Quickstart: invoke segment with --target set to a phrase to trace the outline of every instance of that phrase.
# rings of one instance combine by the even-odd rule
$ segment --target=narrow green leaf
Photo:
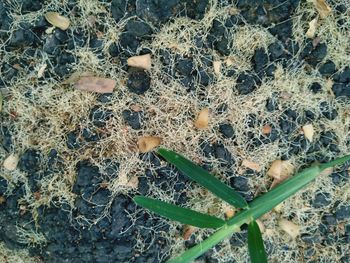
[[[225,221],[219,218],[194,211],[193,210],[180,207],[158,200],[141,196],[137,196],[133,198],[135,203],[160,215],[179,222],[185,224],[195,226],[201,228],[218,228],[224,225]]]
[[[268,263],[267,258],[260,229],[258,225],[254,219],[248,226],[248,248],[250,256],[251,262],[254,263]]]
[[[188,263],[195,259],[201,255],[234,232],[239,231],[240,226],[251,221],[252,218],[256,219],[264,214],[305,186],[313,180],[323,170],[333,165],[340,164],[346,161],[350,160],[350,156],[346,156],[337,159],[329,163],[323,164],[305,169],[296,175],[272,189],[271,191],[257,198],[249,204],[249,208],[238,213],[221,228],[202,242],[191,248],[182,254],[168,261],[170,263]]]
[[[193,180],[210,191],[217,196],[228,203],[236,207],[243,208],[247,208],[248,205],[244,198],[240,195],[233,189],[216,178],[201,167],[177,153],[172,151],[161,148],[157,152],[164,158]]]
[[[346,155],[346,156],[341,157],[327,163],[321,164],[320,163],[320,168],[323,170],[343,163],[350,160],[350,155]]]

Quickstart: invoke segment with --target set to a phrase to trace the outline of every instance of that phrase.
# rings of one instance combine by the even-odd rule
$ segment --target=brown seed
[[[146,70],[150,70],[151,68],[151,55],[149,54],[144,54],[146,55],[135,56],[128,58],[127,62],[128,66],[133,67],[141,68]]]
[[[312,142],[313,141],[314,129],[312,124],[306,124],[308,125],[304,125],[302,128],[305,138],[309,140],[309,142]]]
[[[292,175],[294,168],[292,164],[288,161],[277,160],[273,161],[268,171],[267,170],[267,175],[268,175],[280,181],[286,180],[285,179]]]
[[[150,151],[154,149],[156,147],[160,145],[162,141],[162,138],[155,136],[147,136],[139,138],[137,143],[139,150],[141,153],[145,153]]]
[[[318,19],[316,18],[315,18],[309,22],[309,28],[307,32],[306,31],[306,35],[307,37],[312,39],[313,38],[314,38],[316,31]]]
[[[17,155],[13,154],[10,155],[5,159],[3,163],[3,167],[7,170],[12,171],[16,169],[19,159]]]
[[[246,159],[245,158],[242,162],[242,166],[243,166],[252,170],[259,172],[261,171],[261,168],[259,164],[248,160]]]
[[[272,129],[272,127],[268,124],[267,124],[263,126],[262,129],[262,134],[267,135],[271,133]]]
[[[195,127],[199,129],[206,129],[208,127],[209,121],[209,110],[207,107],[199,112],[198,116],[194,123]]]
[[[70,21],[69,19],[65,17],[60,15],[59,13],[55,12],[49,12],[45,14],[45,17],[48,22],[54,26],[59,28],[62,30],[67,30],[70,25]]]

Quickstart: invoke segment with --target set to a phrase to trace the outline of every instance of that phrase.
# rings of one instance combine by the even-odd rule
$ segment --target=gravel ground
[[[137,207],[130,199],[136,194],[152,196],[223,217],[223,204],[193,184],[183,175],[152,152],[138,153],[135,138],[146,135],[162,136],[165,147],[179,151],[216,174],[238,191],[249,201],[270,188],[271,181],[265,174],[269,164],[276,159],[289,160],[298,168],[329,160],[349,152],[350,146],[350,55],[350,4],[345,1],[328,1],[333,13],[320,22],[315,37],[305,37],[309,22],[318,15],[312,4],[302,1],[268,0],[253,1],[169,0],[61,0],[1,0],[0,5],[0,91],[3,95],[0,130],[1,162],[14,153],[20,160],[13,171],[0,168],[0,241],[9,249],[22,253],[27,250],[28,262],[164,262],[173,255],[195,244],[210,232],[198,230],[185,241],[182,235],[183,226],[158,217]],[[264,216],[266,247],[271,262],[349,262],[350,220],[349,164],[345,164],[284,205],[283,210]],[[247,262],[246,229],[236,234],[201,257],[199,262]],[[80,91],[64,83],[75,72],[89,72],[118,81],[113,93],[97,94]],[[209,130],[196,131],[192,124],[199,109],[209,107],[213,118]],[[286,218],[301,226],[301,234],[292,241],[274,222],[280,218]],[[53,28],[43,15],[51,10],[72,20],[68,30]],[[130,56],[152,54],[152,67],[150,71],[127,66],[127,60]],[[307,139],[300,128],[307,124],[313,124],[316,134],[313,141]],[[243,159],[253,160],[262,167],[261,171],[241,168]],[[7,262],[19,262],[1,246],[0,255]],[[217,73],[213,68],[219,60],[221,67]],[[271,131],[261,132],[266,125]]]

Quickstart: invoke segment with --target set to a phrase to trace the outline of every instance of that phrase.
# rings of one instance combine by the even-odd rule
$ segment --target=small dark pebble
[[[84,128],[82,131],[82,136],[86,142],[95,142],[99,140],[100,138],[99,134],[90,128]]]
[[[350,83],[347,84],[343,83],[334,83],[332,86],[332,90],[336,98],[342,97],[345,98],[350,98]]]
[[[95,106],[95,107],[91,109],[89,117],[92,122],[96,127],[100,127],[101,128],[105,126],[107,122],[107,121],[111,119],[113,115],[113,113],[111,110],[107,110],[103,109],[98,106]]]
[[[9,128],[5,126],[1,126],[0,129],[1,135],[0,140],[1,138],[1,144],[6,151],[9,152],[12,150],[12,138],[11,133]]]
[[[327,60],[324,64],[320,66],[319,71],[321,74],[322,75],[328,77],[335,73],[336,71],[336,66],[333,61]]]
[[[126,25],[126,30],[137,37],[143,37],[150,36],[152,33],[152,28],[146,23],[142,21],[129,20]]]
[[[350,205],[341,205],[337,207],[335,214],[337,220],[340,221],[350,218]]]
[[[319,140],[324,147],[328,147],[332,142],[336,142],[337,141],[337,137],[335,133],[336,132],[330,131],[324,131],[320,133],[320,138]]]
[[[248,238],[248,234],[246,230],[243,230],[243,231],[235,233],[234,233],[230,239],[230,242],[231,246],[236,247],[238,247],[245,246]]]
[[[225,123],[219,125],[219,130],[222,135],[226,138],[234,138],[234,130],[231,124]]]
[[[192,60],[187,58],[183,58],[178,60],[175,65],[175,69],[181,74],[185,76],[187,76],[191,75],[191,74],[194,69],[193,70],[194,65]]]
[[[266,101],[266,108],[268,112],[272,112],[276,110],[278,107],[278,105],[277,100],[275,96],[273,96],[269,98]]]
[[[318,192],[320,193],[316,193],[315,197],[312,202],[312,206],[315,208],[321,208],[327,206],[331,203],[331,197],[329,193],[323,192]]]
[[[255,78],[252,76],[246,73],[241,73],[238,77],[236,87],[236,89],[240,95],[246,95],[252,92],[256,89],[256,85]]]
[[[137,48],[139,47],[140,43],[136,36],[131,33],[127,32],[125,32],[121,34],[119,38],[119,44],[126,53],[131,54],[131,55],[136,54]]]
[[[284,53],[284,49],[283,45],[279,42],[275,42],[271,44],[270,45],[268,48],[269,56],[272,62],[282,57]]]
[[[347,171],[343,171],[341,172],[335,172],[330,175],[330,176],[332,179],[332,183],[337,186],[341,186],[345,184],[345,183],[349,181],[349,175]]]
[[[18,166],[20,170],[25,172],[32,173],[38,171],[40,168],[40,162],[41,156],[39,151],[32,149],[28,149],[22,154],[19,161]]]
[[[332,214],[326,214],[322,216],[321,221],[324,225],[331,226],[335,225],[337,224],[336,217]]]
[[[261,75],[260,74],[266,66],[268,62],[268,58],[269,60],[267,53],[266,53],[264,48],[259,48],[257,49],[256,49],[252,60],[254,67],[255,72],[259,75]]]
[[[79,139],[79,132],[77,131],[72,131],[67,134],[66,143],[68,148],[71,149],[77,149],[81,147],[81,143]]]
[[[98,101],[102,103],[107,103],[111,102],[113,98],[113,94],[111,93],[103,93],[105,94],[100,94],[98,98]]]
[[[122,112],[122,116],[125,122],[126,121],[133,129],[138,130],[142,128],[142,126],[143,112],[135,112],[131,110],[127,109]]]
[[[219,105],[216,110],[218,114],[222,114],[226,112],[228,108],[228,105],[226,103],[222,103],[224,104]]]
[[[309,88],[313,93],[317,93],[321,91],[322,90],[322,86],[317,82],[313,82],[309,87]]]
[[[330,120],[334,120],[338,115],[338,113],[336,109],[330,104],[324,101],[320,103],[320,108],[319,106],[322,116]]]
[[[130,68],[128,72],[128,77],[127,86],[130,92],[132,92],[140,95],[146,92],[150,88],[150,84],[151,80],[149,74],[145,71],[141,69],[134,68]]]
[[[316,234],[315,235],[307,234],[303,234],[302,236],[301,234],[301,239],[304,243],[309,244],[317,244],[321,243],[321,236]]]

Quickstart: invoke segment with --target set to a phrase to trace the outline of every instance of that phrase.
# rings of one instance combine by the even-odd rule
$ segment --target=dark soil
[[[160,162],[160,158],[152,153],[140,154],[140,160],[151,164],[152,170],[147,170],[139,180],[138,189],[132,193],[114,195],[102,184],[111,177],[118,177],[119,164],[114,160],[107,160],[104,169],[100,169],[88,160],[79,163],[76,168],[76,178],[72,191],[77,195],[73,209],[67,204],[54,200],[47,206],[41,206],[38,210],[38,232],[45,236],[47,243],[41,246],[31,246],[21,243],[15,225],[31,230],[36,229],[31,214],[21,209],[30,205],[22,202],[24,195],[40,192],[40,179],[52,176],[53,172],[62,169],[62,159],[54,148],[48,154],[33,149],[24,149],[20,157],[18,168],[27,175],[29,190],[21,184],[15,186],[11,193],[7,192],[8,182],[0,176],[0,201],[0,225],[0,239],[11,249],[27,248],[32,256],[38,256],[44,263],[79,262],[131,262],[148,263],[163,262],[168,258],[169,244],[164,237],[170,228],[169,222],[136,207],[131,198],[136,194],[149,195],[152,184],[169,194],[175,191],[173,202],[184,205],[187,201],[186,193],[180,193],[189,185],[189,180],[171,166]],[[37,0],[17,0],[21,7],[19,15],[9,1],[0,1],[0,43],[5,43],[4,50],[21,54],[25,48],[26,53],[3,62],[0,66],[0,89],[13,89],[11,81],[28,74],[33,68],[31,61],[42,56],[47,56],[50,62],[44,76],[60,80],[70,77],[72,65],[80,60],[73,52],[76,47],[85,47],[98,54],[99,58],[116,59],[125,72],[128,91],[141,98],[153,89],[151,76],[147,71],[126,66],[125,61],[129,56],[149,53],[149,50],[140,50],[140,46],[153,38],[153,34],[176,17],[185,17],[200,21],[208,10],[210,0],[161,0],[157,1],[143,0],[123,0],[101,1],[109,8],[108,12],[117,22],[130,18],[118,41],[110,46],[107,54],[102,52],[104,44],[96,36],[96,32],[89,32],[84,28],[76,28],[65,31],[56,28],[52,35],[43,34],[50,26],[43,16],[33,23],[21,23],[10,33],[10,27],[15,16],[40,11],[47,3]],[[213,62],[212,50],[224,57],[229,55],[232,37],[226,29],[240,27],[246,23],[266,27],[277,40],[266,48],[258,48],[251,59],[252,70],[237,74],[233,68],[228,70],[224,74],[237,80],[237,85],[232,88],[236,94],[248,96],[259,89],[264,80],[274,77],[275,63],[280,62],[286,68],[293,64],[292,55],[299,54],[297,63],[318,70],[320,77],[334,81],[331,88],[336,98],[348,104],[350,97],[350,65],[340,72],[333,61],[327,59],[328,45],[322,41],[316,45],[307,40],[302,51],[292,37],[292,17],[300,1],[271,0],[256,1],[238,0],[237,4],[241,14],[229,16],[224,25],[218,20],[214,20],[210,33],[206,39],[198,41],[198,52],[206,55],[201,66],[197,65],[192,56],[185,57],[164,48],[161,58],[164,73],[178,80],[189,93],[200,90],[215,82],[215,76],[206,70]],[[301,154],[308,163],[329,161],[333,153],[338,153],[337,136],[332,130],[324,130],[312,143],[298,133],[300,125],[317,120],[334,120],[339,117],[337,108],[329,101],[319,101],[319,114],[305,108],[305,112],[297,112],[290,108],[285,108],[280,101],[280,94],[275,94],[266,100],[266,111],[270,113],[281,111],[272,127],[271,133],[267,135],[255,132],[267,123],[263,116],[247,115],[245,124],[247,132],[243,135],[248,149],[255,149],[273,142],[278,142],[281,154],[277,157],[286,160]],[[322,210],[322,223],[316,232],[303,234],[300,241],[305,248],[305,258],[310,259],[314,254],[314,243],[321,250],[329,244],[342,244],[350,242],[350,206],[331,202],[332,196],[325,191],[316,192],[310,204],[313,208]],[[102,132],[115,113],[104,108],[112,99],[113,94],[104,94],[99,96],[97,105],[91,109],[89,116],[93,126],[87,128],[75,127],[63,138],[69,151],[75,151],[104,138]],[[237,159],[225,146],[226,142],[235,140],[237,134],[235,124],[223,122],[216,127],[221,140],[213,142],[203,136],[198,148],[207,159],[217,161],[223,169],[236,163]],[[256,194],[249,183],[251,175],[230,175],[228,183],[250,202]],[[144,112],[126,109],[119,113],[127,126],[134,130],[141,130],[147,120]],[[12,153],[16,145],[12,138],[12,128],[1,123],[0,142],[5,152]],[[345,166],[329,175],[334,187],[342,187],[350,180]],[[230,243],[233,248],[246,245],[247,230],[231,236]],[[79,7],[74,0],[67,6],[57,11],[68,17],[73,14],[79,17]],[[326,87],[315,81],[307,88],[314,94],[327,93]],[[222,104],[217,107],[217,113],[224,116],[227,112],[229,105]],[[214,257],[207,253],[201,258],[208,262],[216,262]],[[337,227],[346,221],[345,232],[337,233]],[[213,165],[209,162],[202,165],[209,171]],[[185,246],[190,247],[195,243],[188,239]],[[168,67],[174,59],[174,68]],[[138,238],[145,247],[140,248]],[[232,1],[222,1],[223,6]],[[21,72],[16,65],[22,65]],[[338,6],[339,12],[345,7]],[[346,262],[346,254],[341,261]]]

